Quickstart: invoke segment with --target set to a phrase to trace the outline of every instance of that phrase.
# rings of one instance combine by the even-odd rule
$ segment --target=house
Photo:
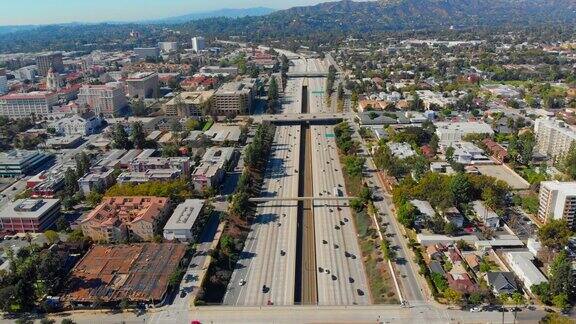
[[[480,267],[481,259],[476,253],[467,253],[463,254],[464,259],[468,265],[470,269],[476,272],[478,271]]]
[[[442,260],[443,253],[445,250],[445,246],[441,244],[433,244],[435,245],[430,245],[426,247],[427,255],[428,255],[430,259],[441,260]]]
[[[473,209],[476,215],[477,219],[481,221],[486,227],[493,228],[498,228],[500,223],[500,219],[498,215],[494,211],[487,207],[483,201],[478,200],[473,202]]]
[[[436,260],[432,260],[429,265],[430,272],[434,273],[438,273],[442,275],[445,275],[445,272],[440,262]]]
[[[547,278],[543,275],[541,271],[534,265],[533,261],[535,257],[531,252],[517,251],[510,251],[503,254],[505,261],[509,264],[510,268],[523,283],[526,288],[531,291],[532,287],[533,286],[544,282],[548,282]]]
[[[507,294],[511,294],[519,290],[518,289],[514,275],[512,272],[488,272],[486,275],[488,284],[492,287],[494,294],[498,295]]]
[[[473,282],[468,274],[464,273],[447,273],[446,275],[449,286],[453,289],[461,293],[472,293],[477,291],[478,289],[477,285]]]
[[[463,228],[464,218],[462,215],[456,207],[450,207],[442,212],[442,216],[446,222],[452,223],[452,224],[458,228]]]
[[[416,200],[411,200],[410,203],[415,206],[415,207],[419,212],[417,218],[416,216],[415,225],[418,227],[422,226],[425,222],[432,219],[435,215],[435,211],[432,207],[428,201]]]

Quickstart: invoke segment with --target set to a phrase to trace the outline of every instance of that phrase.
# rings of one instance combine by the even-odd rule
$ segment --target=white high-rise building
[[[550,219],[561,219],[566,220],[570,227],[575,228],[576,204],[576,182],[543,181],[540,185],[539,202],[538,216],[543,222],[547,222]]]
[[[571,145],[576,142],[576,130],[568,126],[562,121],[552,118],[540,118],[536,120],[534,130],[535,128],[536,143],[535,150],[539,153],[545,155],[550,156],[555,160],[565,155],[569,150]]]
[[[161,52],[166,53],[174,52],[178,51],[178,43],[176,42],[159,42],[158,44],[158,48],[159,48]]]
[[[204,37],[198,36],[192,38],[192,49],[197,52],[198,52],[205,49],[205,41]]]

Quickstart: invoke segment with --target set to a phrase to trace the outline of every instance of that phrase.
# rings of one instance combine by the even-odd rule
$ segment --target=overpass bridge
[[[292,78],[306,77],[307,78],[315,78],[326,77],[328,76],[328,72],[318,72],[304,71],[302,72],[287,72],[287,77]]]
[[[346,119],[354,119],[354,113],[313,113],[309,114],[268,114],[244,116],[238,118],[243,118],[250,117],[254,122],[259,123],[266,121],[273,123],[303,123],[316,122],[320,123],[322,122],[337,123],[342,121]]]
[[[324,197],[321,196],[317,197],[265,197],[249,198],[249,202],[262,203],[270,202],[293,201],[304,201],[308,200],[315,201],[348,201],[357,198],[355,197],[328,197],[330,196]]]

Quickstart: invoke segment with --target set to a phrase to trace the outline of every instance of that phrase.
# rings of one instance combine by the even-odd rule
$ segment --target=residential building
[[[79,187],[81,192],[85,195],[89,194],[93,190],[99,191],[104,191],[115,183],[114,172],[115,171],[113,168],[109,169],[101,168],[93,168],[94,170],[85,175],[78,180]]]
[[[0,212],[0,225],[3,230],[18,232],[32,232],[36,233],[45,231],[51,227],[60,215],[60,199],[20,199],[13,202],[7,202],[5,206]]]
[[[418,210],[418,214],[414,222],[415,227],[420,227],[424,225],[428,221],[434,218],[436,213],[432,206],[428,201],[418,200],[414,199],[409,202]]]
[[[129,167],[130,171],[139,172],[144,172],[150,170],[170,169],[174,169],[179,170],[183,174],[187,175],[190,171],[190,157],[159,157],[143,156],[139,155],[131,161],[129,163]]]
[[[58,103],[58,94],[54,92],[40,91],[33,91],[35,92],[23,93],[16,93],[10,94],[0,97],[0,115],[6,117],[15,119],[26,118],[33,116],[37,118],[49,116],[52,112],[52,107]]]
[[[534,129],[536,140],[535,151],[543,155],[551,157],[553,160],[557,160],[565,155],[568,151],[573,143],[576,143],[576,130],[570,126],[567,125],[562,121],[556,119],[544,118],[540,118],[535,121]]]
[[[462,228],[464,223],[464,218],[463,216],[456,207],[450,207],[441,213],[444,220],[451,223],[458,228]]]
[[[216,66],[205,66],[200,68],[200,73],[202,74],[215,75],[221,75],[225,76],[236,77],[238,74],[238,68],[235,66],[224,67]]]
[[[210,129],[204,132],[204,135],[214,143],[222,144],[223,142],[236,143],[240,140],[242,133],[240,125],[234,124],[214,123]]]
[[[156,59],[160,56],[160,51],[158,47],[147,47],[145,48],[134,48],[134,55],[135,53],[137,59],[140,60],[152,59]]]
[[[88,108],[93,111],[97,115],[103,115],[109,117],[116,115],[119,111],[127,105],[126,95],[124,89],[120,83],[116,82],[110,82],[103,85],[83,85],[80,89],[78,96],[78,105],[83,108]]]
[[[127,171],[129,172],[123,172],[117,177],[116,181],[122,184],[127,183],[136,184],[140,184],[152,181],[166,181],[175,180],[181,177],[182,174],[180,170],[174,169],[158,169],[156,170],[152,169],[141,172]]]
[[[70,274],[71,279],[66,288],[66,293],[61,299],[73,305],[84,306],[91,303],[110,303],[117,304],[124,300],[134,303],[149,305],[159,303],[165,298],[172,275],[177,271],[186,252],[186,244],[146,243],[137,244],[99,245],[94,245],[73,268]]]
[[[231,147],[212,147],[207,150],[198,166],[194,171],[191,177],[195,190],[201,190],[210,187],[214,188],[222,181],[226,171],[226,166],[235,158],[235,150]]]
[[[393,142],[388,142],[387,145],[390,149],[391,153],[396,157],[402,160],[412,156],[416,155],[416,153],[412,148],[409,143],[404,143],[406,142],[401,143]]]
[[[176,42],[159,42],[158,45],[159,50],[164,53],[177,52],[178,50],[178,43]]]
[[[172,99],[164,105],[164,111],[167,116],[190,117],[202,117],[204,108],[205,109],[210,112],[212,98],[214,94],[214,89],[205,91],[183,92],[175,95],[173,99]]]
[[[145,197],[107,197],[83,219],[80,222],[80,227],[85,235],[96,241],[115,242],[121,241],[129,237],[138,240],[149,241],[153,239],[154,234],[158,232],[160,223],[166,218],[171,201],[167,198],[161,197]]]
[[[0,153],[0,177],[13,177],[30,174],[37,171],[41,167],[46,164],[53,156],[41,151],[13,150],[6,152]]]
[[[481,221],[486,227],[492,228],[496,228],[500,226],[500,220],[499,216],[482,201],[478,200],[473,202],[473,209],[476,215],[477,219]]]
[[[565,220],[572,229],[576,229],[576,224],[575,220],[576,216],[576,182],[544,181],[540,183],[538,216],[542,222],[546,222],[551,219],[559,220],[560,219]]]
[[[472,143],[463,141],[455,141],[453,142],[443,142],[441,145],[441,150],[445,153],[448,147],[452,147],[454,150],[453,156],[453,160],[458,163],[466,165],[489,164],[495,163],[487,156],[485,154],[483,150]]]
[[[97,133],[101,125],[102,120],[95,114],[91,113],[93,114],[75,115],[70,117],[66,117],[53,122],[49,124],[48,128],[53,128],[57,134],[70,136],[75,135],[86,136]]]
[[[513,293],[518,291],[518,289],[514,275],[512,272],[488,272],[486,275],[487,283],[492,287],[494,294],[498,296],[504,294],[510,295]]]
[[[203,212],[204,204],[204,200],[198,199],[188,199],[177,206],[172,215],[168,220],[163,229],[163,235],[166,240],[178,240],[182,242],[194,242],[202,227],[198,223],[202,221],[201,216]]]
[[[230,82],[223,85],[214,93],[213,100],[213,112],[218,115],[222,116],[237,115],[250,114],[256,91],[256,79],[245,79],[242,81]]]
[[[55,149],[69,149],[78,147],[83,141],[82,135],[65,135],[67,136],[52,137],[46,140],[45,145],[50,148]]]
[[[36,65],[41,76],[46,76],[51,68],[56,72],[64,72],[63,56],[61,52],[55,52],[49,53],[42,54],[36,57]]]
[[[491,135],[494,133],[490,125],[486,123],[482,122],[435,122],[436,130],[436,134],[441,142],[450,142],[461,141],[463,137],[469,134],[486,134]]]
[[[486,147],[487,149],[491,154],[494,159],[501,163],[505,162],[508,156],[508,154],[507,149],[498,143],[494,141],[490,138],[485,138],[482,142]]]
[[[196,53],[205,49],[205,41],[204,37],[198,36],[194,37],[193,37],[191,41],[192,43],[192,48]]]
[[[130,75],[126,80],[128,96],[132,98],[137,98],[141,99],[150,98],[158,98],[159,92],[159,78],[158,73],[152,72],[141,72]]]
[[[528,252],[518,251],[510,251],[502,253],[504,258],[510,267],[510,268],[523,283],[526,288],[531,291],[533,286],[544,282],[549,282],[546,278],[538,268],[534,265],[533,261],[535,257],[532,253]]]

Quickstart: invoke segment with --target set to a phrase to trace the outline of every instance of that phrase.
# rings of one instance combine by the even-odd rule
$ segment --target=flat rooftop
[[[0,212],[0,218],[18,218],[35,219],[39,218],[45,214],[52,209],[55,205],[59,204],[59,199],[21,199],[13,202],[8,202],[4,208]]]
[[[194,225],[204,205],[204,200],[200,199],[187,199],[182,203],[178,205],[164,227],[164,230],[191,229]]]
[[[95,245],[79,262],[72,270],[68,291],[64,296],[64,300],[75,302],[93,302],[98,299],[104,302],[116,302],[125,298],[133,302],[144,301],[148,302],[161,300],[166,292],[169,278],[176,269],[185,254],[186,244],[160,243],[142,243],[140,244]]]

